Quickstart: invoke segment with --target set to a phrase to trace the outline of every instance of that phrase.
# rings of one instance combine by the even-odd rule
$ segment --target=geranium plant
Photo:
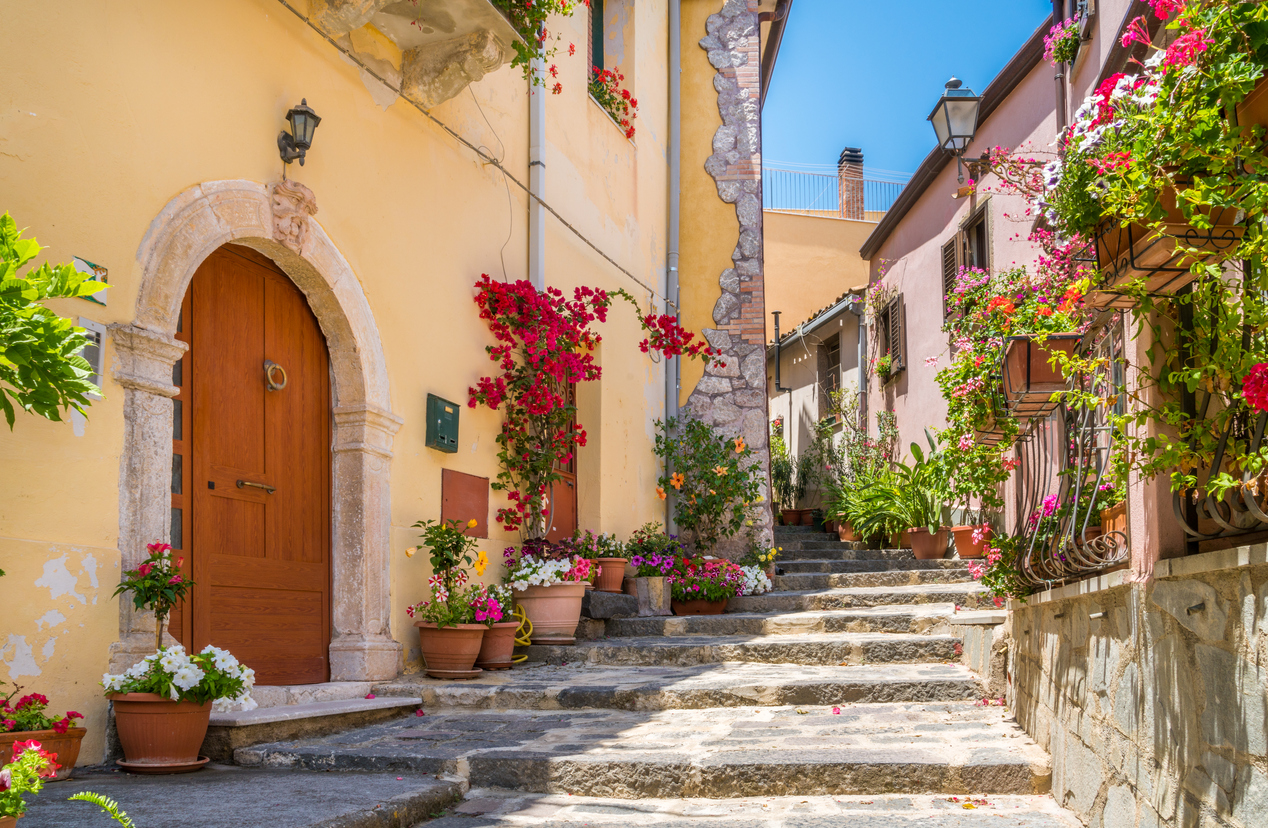
[[[679,601],[701,600],[712,601],[726,600],[741,594],[746,582],[745,574],[742,568],[734,563],[723,559],[682,557],[676,560],[668,576],[672,598]]]
[[[523,590],[530,586],[551,586],[561,583],[588,581],[597,572],[597,566],[590,559],[572,554],[571,550],[540,540],[533,540],[524,543],[520,548],[509,547],[504,550],[504,562],[506,566],[505,582],[514,589]]]
[[[755,453],[742,437],[727,437],[699,420],[672,418],[665,422],[657,421],[656,452],[674,472],[660,477],[658,482],[662,490],[672,486],[677,492],[677,522],[683,530],[689,531],[698,550],[710,549],[723,539],[736,536],[752,524],[752,508],[762,500],[761,468]]]
[[[114,596],[131,591],[135,609],[154,611],[156,624],[155,635],[156,649],[161,649],[164,625],[173,607],[182,600],[194,584],[181,573],[183,557],[173,560],[171,544],[156,542],[147,545],[148,558],[135,569],[125,571],[123,580],[115,590]]]
[[[36,795],[42,790],[45,779],[53,779],[59,766],[56,762],[56,755],[45,751],[37,740],[15,742],[13,746],[13,761],[0,768],[0,817],[20,817],[25,814],[27,805],[23,795]]]
[[[159,649],[120,675],[104,674],[101,682],[107,694],[151,693],[176,701],[190,700],[200,705],[212,700],[214,711],[221,712],[235,709],[250,710],[258,706],[250,694],[256,680],[254,670],[242,664],[228,651],[209,645],[198,654],[188,655],[181,645]]]
[[[590,94],[620,127],[628,140],[632,138],[636,132],[632,122],[637,116],[638,103],[629,90],[621,86],[626,77],[617,70],[604,70],[593,67],[588,87]]]
[[[1044,59],[1055,66],[1060,64],[1073,62],[1077,56],[1080,44],[1080,19],[1073,18],[1052,26],[1048,33],[1044,38]]]
[[[12,698],[23,689],[14,682],[12,691],[0,701],[0,732],[18,732],[52,730],[59,734],[65,734],[74,724],[74,720],[85,718],[82,714],[71,710],[59,718],[50,717],[45,712],[50,700],[42,694],[34,693],[21,696],[15,703]]]
[[[971,560],[966,564],[970,575],[981,584],[994,599],[996,606],[1001,606],[1005,599],[1014,598],[1024,601],[1030,591],[1021,578],[1019,566],[1019,550],[1022,543],[1029,543],[1009,536],[989,537],[984,544],[985,557],[983,561]]]
[[[590,7],[590,0],[490,0],[504,14],[524,39],[522,43],[517,41],[513,44],[516,54],[511,66],[521,67],[525,77],[533,86],[544,86],[548,81],[533,71],[532,64],[534,60],[548,61],[558,52],[559,36],[553,35],[547,26],[550,17],[557,15],[568,17],[580,6]],[[552,94],[560,94],[563,86],[557,81],[558,69],[553,63],[546,70],[550,77]],[[569,43],[568,54],[573,55],[576,50],[575,44]]]

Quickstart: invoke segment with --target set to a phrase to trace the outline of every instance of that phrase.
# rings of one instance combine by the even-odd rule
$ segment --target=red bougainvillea
[[[527,537],[544,537],[549,507],[548,495],[551,484],[561,479],[558,469],[570,461],[576,448],[586,445],[586,431],[575,419],[576,408],[568,388],[575,383],[600,379],[602,369],[595,363],[593,351],[602,339],[590,326],[605,321],[611,303],[617,296],[638,307],[636,299],[623,290],[611,292],[589,287],[577,287],[570,300],[556,287],[539,291],[526,279],[503,284],[483,274],[477,284],[476,304],[498,343],[485,348],[502,373],[481,378],[469,391],[469,406],[504,410],[505,419],[497,439],[501,469],[492,489],[506,492],[510,505],[497,511],[497,519],[506,530],[519,530]],[[638,345],[645,354],[653,350],[666,355],[708,358],[718,353],[677,324],[673,316],[650,314],[639,319],[648,336]]]
[[[1247,405],[1259,412],[1268,412],[1268,363],[1257,363],[1251,368],[1249,373],[1243,378],[1243,396]]]

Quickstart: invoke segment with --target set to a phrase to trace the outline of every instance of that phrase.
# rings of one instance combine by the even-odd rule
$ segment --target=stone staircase
[[[411,675],[373,687],[378,697],[422,698],[425,714],[342,732],[237,748],[238,765],[305,770],[387,771],[407,775],[438,775],[468,786],[467,800],[429,827],[621,825],[653,822],[689,828],[736,816],[742,826],[839,826],[851,808],[850,825],[990,825],[1047,828],[1078,825],[1046,796],[1050,778],[1049,759],[998,706],[983,705],[983,679],[962,663],[966,612],[992,605],[957,560],[915,561],[908,550],[864,550],[802,527],[778,528],[777,543],[784,549],[772,594],[734,599],[724,616],[607,619],[603,637],[570,646],[529,646],[527,665],[467,682],[442,682]]]

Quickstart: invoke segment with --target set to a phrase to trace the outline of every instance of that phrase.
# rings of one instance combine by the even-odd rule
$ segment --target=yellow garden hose
[[[532,630],[533,626],[531,622],[528,618],[522,606],[517,604],[514,611],[513,615],[520,623],[515,635],[515,644],[519,646],[526,646],[530,644]],[[514,655],[511,662],[515,664],[521,663],[527,660],[527,654]]]

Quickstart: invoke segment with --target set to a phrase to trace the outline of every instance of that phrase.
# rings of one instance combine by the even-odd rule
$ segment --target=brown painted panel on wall
[[[442,469],[442,491],[441,520],[457,520],[464,523],[474,518],[478,521],[476,527],[467,533],[470,537],[488,538],[489,490],[489,479],[447,469]]]

